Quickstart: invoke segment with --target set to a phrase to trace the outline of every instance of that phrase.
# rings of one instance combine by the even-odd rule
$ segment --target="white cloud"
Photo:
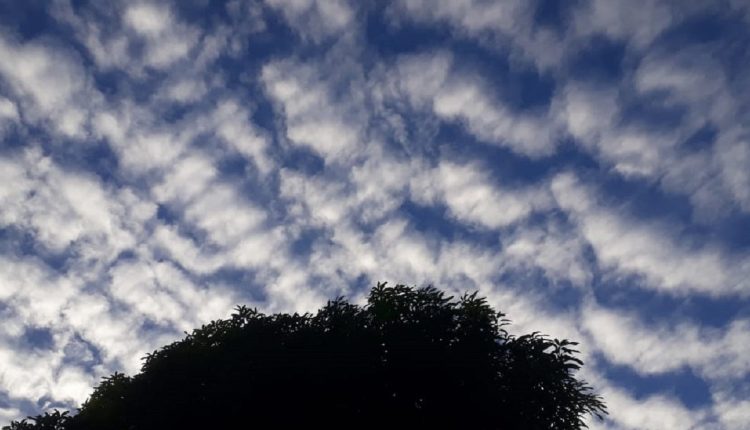
[[[601,89],[573,84],[567,86],[558,93],[553,104],[553,111],[556,119],[583,147],[610,165],[617,172],[626,177],[656,177],[662,173],[668,164],[674,160],[672,147],[678,142],[678,138],[672,133],[654,131],[618,125],[621,115],[617,92],[611,89]]]
[[[112,280],[109,288],[115,299],[132,307],[138,314],[158,323],[171,325],[178,331],[184,331],[200,325],[202,321],[224,314],[230,310],[233,305],[233,297],[215,288],[210,291],[197,286],[175,267],[168,262],[152,263],[140,261],[119,263],[111,269]]]
[[[38,400],[54,388],[54,381],[53,370],[60,365],[61,354],[52,354],[36,355],[26,354],[22,356],[11,349],[9,345],[0,345],[0,357],[4,364],[3,368],[0,372],[0,384],[16,397]]]
[[[142,58],[145,64],[158,69],[167,67],[180,60],[187,59],[187,55],[197,44],[199,35],[198,31],[180,22],[170,9],[164,5],[144,3],[135,3],[127,8],[124,13],[123,19],[126,24],[147,41],[146,49]]]
[[[747,430],[750,426],[750,401],[745,399],[736,399],[719,397],[715,402],[714,410],[717,415],[720,422],[726,429]]]
[[[522,25],[518,19],[528,12],[527,6],[521,1],[516,0],[500,3],[484,2],[480,0],[464,0],[436,2],[419,0],[415,1],[400,1],[396,3],[399,12],[406,13],[416,19],[430,21],[446,21],[454,25],[458,28],[473,33],[479,33],[486,30],[512,31],[518,26]]]
[[[85,135],[89,110],[95,107],[99,100],[98,93],[91,88],[88,75],[74,51],[41,41],[18,43],[0,33],[0,56],[15,60],[3,62],[0,66],[0,74],[8,83],[20,101],[24,120],[45,124],[49,121],[58,132],[71,137],[80,137]],[[5,102],[3,111],[13,117],[18,117],[18,109],[11,109]]]
[[[708,380],[724,380],[741,379],[750,374],[750,361],[748,357],[750,341],[750,320],[735,320],[723,328],[706,328],[689,323],[679,323],[675,325],[659,324],[647,324],[639,320],[640,316],[593,306],[582,309],[582,326],[592,337],[594,347],[603,353],[608,360],[616,364],[629,366],[641,374],[654,374],[679,371],[686,366]]]
[[[349,2],[342,0],[265,0],[268,5],[281,12],[291,27],[310,40],[319,42],[329,37],[336,36],[340,37],[348,31],[354,22],[356,13],[351,9]]]
[[[422,54],[400,58],[396,66],[396,83],[389,85],[397,90],[393,96],[405,97],[419,109],[427,108],[444,121],[462,123],[468,131],[480,140],[493,144],[507,147],[517,153],[531,157],[539,157],[553,153],[556,145],[554,139],[555,131],[543,117],[516,112],[502,101],[490,95],[496,93],[484,76],[479,76],[478,73],[453,70],[451,56],[444,52],[436,52],[430,55]]]
[[[391,4],[389,18],[392,25],[399,26],[404,21],[413,20],[420,24],[447,24],[458,37],[470,37],[485,48],[509,56],[512,66],[534,66],[541,70],[554,73],[567,54],[570,41],[575,35],[561,34],[534,23],[535,13],[538,2],[512,0],[500,2],[489,2],[481,0],[430,1],[420,0],[399,0]]]
[[[597,196],[570,174],[562,174],[553,179],[551,189],[560,207],[567,212],[578,226],[582,235],[592,247],[600,263],[606,268],[625,275],[629,274],[644,276],[647,287],[675,294],[684,294],[695,292],[711,295],[744,295],[747,291],[746,276],[749,265],[746,258],[726,255],[708,245],[691,249],[680,245],[661,226],[635,222],[603,206]]]
[[[358,208],[358,215],[361,221],[367,223],[376,222],[382,220],[398,209],[405,199],[411,182],[420,174],[416,172],[423,168],[418,161],[407,162],[392,156],[381,145],[371,144],[367,149],[366,157],[363,163],[352,167],[350,179],[355,188],[351,197]]]
[[[166,169],[174,164],[184,152],[197,131],[193,128],[171,129],[162,124],[156,123],[148,110],[127,104],[97,113],[93,122],[96,134],[107,139],[109,144],[116,153],[122,169],[128,173],[138,175],[152,174]]]
[[[135,349],[140,348],[137,333],[133,328],[138,326],[138,321],[130,315],[113,310],[111,305],[105,297],[98,293],[82,292],[73,297],[60,311],[68,324],[101,351],[105,363],[115,361],[120,357],[132,358]],[[129,369],[133,369],[133,362],[125,363]]]
[[[80,368],[65,366],[61,366],[60,370],[55,377],[54,384],[50,391],[53,398],[69,402],[75,402],[79,399],[86,398],[92,393],[92,387],[96,385],[98,381],[88,372]]]
[[[4,76],[12,82],[13,88],[23,91],[22,95],[27,93],[41,109],[48,112],[61,109],[74,94],[82,90],[84,86],[83,74],[81,67],[66,56],[40,43],[23,45],[14,43],[3,37],[0,41],[0,53],[6,58],[15,58],[14,62],[4,62],[0,69]]]
[[[270,63],[263,67],[261,78],[267,92],[281,107],[285,119],[286,135],[292,143],[308,147],[323,157],[333,162],[347,160],[359,151],[363,142],[361,118],[357,117],[357,110],[362,108],[349,105],[347,100],[335,100],[331,94],[334,83],[319,74],[314,65],[290,62]],[[357,94],[351,94],[351,99],[356,100]]]
[[[500,145],[507,146],[518,153],[531,156],[549,155],[554,149],[551,133],[543,119],[514,113],[506,107],[486,95],[491,93],[490,89],[475,83],[457,81],[448,84],[440,90],[433,100],[433,109],[437,115],[448,120],[455,119],[465,121],[468,129],[481,140]]]
[[[443,160],[436,168],[418,173],[411,183],[411,195],[418,202],[426,204],[444,203],[455,218],[466,223],[479,225],[491,229],[496,229],[510,225],[527,217],[535,210],[548,208],[551,202],[546,192],[533,189],[517,189],[505,188],[493,182],[484,168],[477,164],[459,164]]]
[[[4,208],[0,217],[0,225],[12,226],[34,232],[36,240],[53,251],[60,252],[77,245],[82,257],[90,257],[103,262],[113,259],[122,251],[133,246],[143,226],[139,224],[154,215],[155,208],[141,201],[128,189],[116,190],[108,189],[94,176],[65,171],[37,150],[30,149],[23,155],[0,163],[0,174],[16,186],[0,195]]]
[[[152,243],[158,248],[165,251],[188,270],[198,274],[211,273],[223,267],[248,268],[270,263],[274,249],[283,254],[283,239],[277,230],[266,228],[267,212],[245,198],[241,190],[232,184],[220,180],[211,160],[207,157],[194,154],[179,161],[152,190],[157,201],[173,205],[181,214],[180,224],[195,229],[206,236],[199,246],[195,240],[180,233],[176,228],[162,225],[156,225]]]
[[[659,95],[659,107],[683,112],[678,126],[661,127],[657,122],[649,126],[628,124],[621,99],[634,97],[616,87],[596,87],[569,83],[556,94],[552,106],[552,112],[557,122],[588,151],[610,166],[621,175],[656,182],[665,192],[686,195],[692,203],[694,219],[699,222],[710,223],[727,216],[735,207],[746,213],[750,204],[750,194],[746,193],[750,179],[744,166],[748,146],[744,137],[747,133],[742,127],[741,97],[732,95],[732,87],[721,64],[714,58],[716,48],[702,47],[676,51],[655,50],[644,57],[635,71],[632,84],[639,95],[645,97]],[[680,145],[707,124],[716,127],[717,133],[716,144],[688,154]]]
[[[290,199],[289,206],[292,215],[304,219],[312,225],[332,226],[343,221],[348,214],[346,191],[344,184],[313,177],[311,178],[291,170],[281,170],[280,175],[280,196]]]
[[[261,225],[265,217],[265,213],[246,200],[234,186],[220,181],[216,178],[217,172],[209,159],[194,155],[183,159],[170,171],[165,175],[165,179],[152,189],[158,201],[177,203],[184,211],[184,219],[207,234],[209,240],[218,245],[230,246]]]
[[[20,118],[17,107],[14,102],[4,97],[0,97],[0,120],[5,121],[16,121]]]
[[[750,212],[750,172],[747,168],[750,162],[750,139],[747,138],[744,130],[740,133],[728,133],[720,138],[719,143],[714,154],[717,163],[720,167],[720,174],[723,181],[734,199],[742,210],[746,213]]]
[[[22,412],[18,409],[11,407],[0,407],[0,420],[4,422],[10,422],[13,420],[18,420],[22,417]]]
[[[58,21],[70,27],[75,35],[91,54],[97,66],[104,70],[120,69],[135,78],[144,78],[147,70],[165,70],[178,63],[184,65],[189,56],[202,41],[210,45],[210,39],[201,40],[201,32],[196,28],[184,22],[174,9],[165,3],[144,1],[130,2],[111,2],[86,8],[83,13],[68,1],[56,2],[51,12]],[[194,61],[192,65],[202,62]]]
[[[611,89],[585,88],[575,84],[569,84],[560,91],[553,104],[559,118],[570,134],[581,141],[584,145],[594,146],[606,131],[613,126],[619,111],[617,104],[617,93]]]
[[[216,178],[218,172],[209,158],[198,154],[192,154],[184,158],[173,164],[172,168],[166,172],[161,182],[152,188],[153,193],[157,201],[161,202],[170,201],[176,201],[184,204],[197,198],[203,193],[208,192],[208,188]]]
[[[238,101],[230,100],[224,100],[217,108],[214,114],[215,127],[218,135],[232,148],[238,152],[252,159],[258,167],[264,173],[268,173],[273,166],[273,162],[271,161],[267,152],[269,145],[268,138],[254,127],[251,122],[249,113],[244,110]]]
[[[266,216],[264,211],[245,201],[241,195],[231,186],[215,183],[207,193],[201,195],[185,209],[185,218],[208,234],[209,240],[216,244],[231,245],[256,229],[260,227]]]
[[[25,325],[38,326],[42,327],[53,326],[59,322],[58,310],[75,294],[78,284],[73,280],[64,278],[53,272],[41,262],[31,257],[8,257],[2,256],[0,260],[3,264],[0,273],[0,299],[11,305],[15,308],[15,316]],[[18,326],[15,334],[20,334],[20,326]]]
[[[582,35],[589,35],[601,32],[615,39],[619,39],[633,43],[637,48],[646,46],[672,23],[678,11],[678,7],[671,7],[665,2],[654,0],[639,0],[625,3],[614,0],[595,0],[582,4],[576,11],[574,20],[576,32]]]
[[[570,231],[557,223],[550,222],[545,225],[537,227],[522,228],[502,238],[507,244],[504,249],[504,257],[511,260],[506,263],[509,268],[528,268],[537,267],[544,271],[546,277],[551,280],[560,281],[567,281],[579,286],[589,286],[594,277],[589,264],[584,257],[586,246],[586,241],[576,235],[574,231]]]
[[[324,228],[326,233],[314,242],[308,257],[310,275],[330,279],[329,284],[346,286],[347,282],[352,282],[363,274],[372,280],[390,280],[394,282],[432,283],[448,288],[454,285],[470,286],[486,283],[500,271],[502,260],[497,252],[467,243],[442,241],[430,233],[418,233],[396,210],[409,195],[407,188],[416,166],[403,165],[394,160],[370,158],[365,165],[356,168],[345,186],[339,177],[310,177],[291,171],[282,171],[281,192],[290,205],[290,217],[286,222],[289,234],[294,235],[296,229],[309,227]],[[362,231],[357,222],[363,222],[372,227],[372,232]],[[429,172],[429,177],[437,181],[440,172]],[[477,222],[472,219],[464,222]]]
[[[632,430],[696,430],[706,428],[704,420],[706,413],[701,410],[689,410],[673,399],[663,396],[651,396],[644,399],[634,399],[621,390],[614,388],[609,388],[601,391],[602,395],[606,398],[611,419],[618,424],[618,428]],[[595,426],[591,428],[599,428]]]
[[[659,93],[664,95],[665,99],[662,103],[668,106],[675,106],[683,108],[685,112],[680,131],[690,133],[707,123],[715,124],[722,135],[736,128],[736,118],[743,115],[739,110],[741,96],[732,95],[732,84],[727,72],[716,58],[717,47],[698,46],[675,51],[654,50],[645,56],[635,72],[634,83],[637,90],[642,94]]]
[[[157,249],[162,250],[168,253],[169,257],[186,269],[198,274],[209,274],[216,271],[225,264],[220,255],[208,252],[201,247],[191,238],[181,235],[175,228],[163,225],[158,225],[155,230],[153,237],[153,246]]]
[[[140,34],[147,36],[157,36],[168,30],[173,24],[173,17],[171,11],[164,5],[158,5],[146,3],[136,3],[131,6],[125,11],[124,18],[124,22]]]
[[[67,342],[68,333],[59,311],[75,296],[79,286],[77,280],[63,277],[47,268],[42,262],[32,257],[14,258],[2,256],[0,260],[0,300],[12,310],[12,320],[5,324],[0,332],[0,359],[4,364],[0,372],[0,385],[14,398],[24,398],[36,401],[49,394],[59,401],[78,401],[82,393],[81,389],[84,384],[90,389],[93,378],[89,375],[60,372],[64,353],[61,347]],[[48,327],[52,330],[53,348],[46,350],[27,350],[19,349],[17,340],[22,336],[26,327]]]
[[[206,85],[203,81],[196,79],[182,78],[170,84],[172,86],[167,87],[164,92],[165,97],[176,102],[183,103],[189,103],[199,101],[206,95],[207,91]]]

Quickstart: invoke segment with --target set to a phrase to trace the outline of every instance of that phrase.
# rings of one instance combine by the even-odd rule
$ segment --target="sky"
[[[84,401],[100,378],[115,371],[137,374],[143,356],[206,322],[229,316],[236,305],[243,304],[268,312],[310,312],[340,294],[360,304],[376,281],[436,287],[455,295],[476,290],[513,322],[513,333],[536,331],[579,342],[585,365],[580,375],[605,397],[611,416],[589,424],[595,429],[750,429],[750,73],[750,2],[746,0],[504,0],[428,0],[350,1],[336,0],[24,1],[0,1],[0,423],[52,408],[74,408]]]

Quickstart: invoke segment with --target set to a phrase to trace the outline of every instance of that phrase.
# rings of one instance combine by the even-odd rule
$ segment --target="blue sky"
[[[325,0],[98,2],[63,0],[18,2],[0,1],[0,324],[0,422],[51,407],[73,407],[83,401],[100,377],[116,370],[137,373],[140,357],[210,319],[226,317],[241,302],[268,312],[311,311],[338,294],[360,302],[375,281],[437,286],[454,293],[477,290],[510,317],[518,334],[535,330],[581,342],[585,377],[606,399],[612,415],[593,429],[749,429],[750,413],[750,79],[750,3],[744,1],[552,0],[411,0],[380,2]]]

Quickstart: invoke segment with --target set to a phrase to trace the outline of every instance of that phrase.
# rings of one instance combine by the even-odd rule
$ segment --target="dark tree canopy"
[[[357,429],[361,428],[418,429],[577,429],[585,427],[583,419],[589,414],[600,416],[607,412],[604,404],[586,383],[574,377],[582,362],[575,357],[574,342],[547,338],[537,333],[514,337],[505,330],[508,321],[474,293],[454,299],[433,288],[389,287],[379,283],[370,293],[366,307],[354,305],[340,298],[329,303],[315,314],[264,314],[240,305],[230,319],[214,321],[145,357],[141,373],[131,377],[118,373],[104,379],[74,416],[56,411],[11,424],[6,430],[75,430],[285,428]]]

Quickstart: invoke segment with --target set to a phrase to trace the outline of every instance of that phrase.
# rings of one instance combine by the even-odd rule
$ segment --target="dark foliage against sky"
[[[314,314],[263,314],[241,305],[229,319],[212,321],[183,338],[146,356],[140,373],[131,377],[118,372],[104,379],[76,414],[55,412],[12,423],[6,430],[70,430],[256,428],[311,428],[344,429],[360,428],[503,429],[507,430],[582,429],[588,415],[602,415],[607,411],[601,399],[575,374],[583,363],[575,356],[574,342],[547,338],[537,332],[516,337],[506,332],[507,321],[475,293],[454,299],[433,288],[389,287],[381,283],[370,292],[366,305],[362,307],[337,298]]]

